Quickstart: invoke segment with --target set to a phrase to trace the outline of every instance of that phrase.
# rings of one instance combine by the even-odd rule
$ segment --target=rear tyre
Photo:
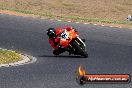
[[[73,42],[73,46],[75,49],[82,57],[87,58],[88,56],[87,52],[79,46],[77,41],[76,40]]]

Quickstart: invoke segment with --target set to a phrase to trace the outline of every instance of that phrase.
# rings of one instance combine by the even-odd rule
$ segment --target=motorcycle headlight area
[[[69,39],[69,33],[68,33],[65,31],[63,32],[59,35],[59,38],[64,39]]]

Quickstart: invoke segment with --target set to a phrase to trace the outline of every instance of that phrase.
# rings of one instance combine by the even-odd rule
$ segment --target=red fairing
[[[67,26],[63,28],[67,30],[67,31],[74,30],[76,30],[74,28],[70,26]],[[77,30],[76,33],[78,34]]]
[[[55,48],[53,40],[52,41],[49,37],[49,42],[53,48]]]
[[[66,26],[66,27],[63,28],[66,29],[68,31],[72,30],[74,28],[70,26]]]
[[[57,28],[55,29],[56,35],[58,35],[65,30],[61,28]]]
[[[52,48],[55,48],[53,49],[58,48],[58,46],[59,38],[54,39],[56,40],[49,39],[49,43],[51,44]],[[57,45],[56,46],[56,44],[57,44]]]
[[[55,31],[57,36],[62,32],[63,32],[65,28],[68,32],[69,31],[73,29],[73,28],[69,26],[62,28],[56,28]],[[58,45],[56,45],[59,41],[59,40],[58,36],[55,40],[49,39],[49,42],[54,49],[58,48]],[[55,43],[56,43],[56,44],[55,45]]]

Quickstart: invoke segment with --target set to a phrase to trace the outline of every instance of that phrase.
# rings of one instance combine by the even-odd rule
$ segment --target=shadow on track
[[[62,58],[84,58],[80,56],[70,55],[60,55],[56,56],[52,55],[40,55],[37,57],[49,57]]]

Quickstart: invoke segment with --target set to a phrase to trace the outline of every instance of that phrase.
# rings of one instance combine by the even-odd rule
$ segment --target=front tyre
[[[73,42],[73,46],[74,48],[77,52],[78,53],[85,58],[89,57],[88,56],[87,52],[80,46],[79,45],[79,44],[76,40]]]

